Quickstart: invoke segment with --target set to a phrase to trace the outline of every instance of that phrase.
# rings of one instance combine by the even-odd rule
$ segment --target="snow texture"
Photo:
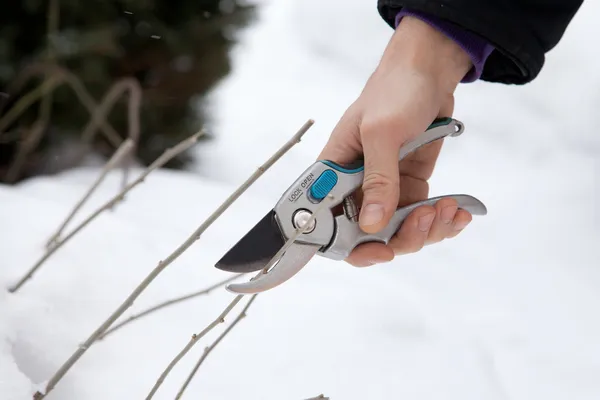
[[[462,137],[447,141],[431,183],[432,195],[467,192],[483,200],[490,211],[455,239],[374,268],[360,269],[318,258],[286,284],[259,296],[247,316],[208,358],[183,398],[264,400],[303,399],[323,393],[335,400],[389,399],[434,400],[595,400],[600,398],[600,178],[600,135],[595,125],[600,101],[600,57],[583,39],[600,35],[594,16],[600,12],[599,2],[585,2],[560,44],[549,54],[543,74],[529,86],[511,87],[480,82],[459,87],[455,116],[467,125]],[[377,16],[373,1],[261,1],[260,22],[241,34],[242,42],[234,51],[234,73],[211,95],[216,141],[198,148],[198,173],[156,171],[114,211],[104,214],[52,258],[17,295],[0,290],[0,400],[27,400],[152,269],[180,243],[244,180],[309,117],[317,122],[304,139],[219,219],[198,242],[150,286],[125,316],[169,298],[203,288],[228,276],[211,265],[269,209],[294,176],[314,160],[337,119],[358,93],[375,64],[391,32]],[[92,347],[58,385],[48,400],[143,399],[164,367],[191,337],[214,319],[232,298],[224,289],[163,311],[132,324]],[[28,181],[15,187],[0,187],[0,285],[7,288],[43,253],[44,243],[99,171],[95,167]],[[167,379],[155,399],[172,399],[202,351],[223,329],[223,325],[200,342]],[[113,173],[76,220],[115,193],[121,177]],[[339,6],[346,5],[342,19]]]

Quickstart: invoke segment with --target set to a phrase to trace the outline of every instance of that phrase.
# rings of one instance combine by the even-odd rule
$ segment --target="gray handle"
[[[398,159],[400,161],[404,159],[408,154],[425,145],[448,136],[454,137],[460,135],[464,130],[464,125],[460,121],[450,118],[442,119],[438,122],[433,124],[424,132],[420,134],[412,140],[406,143],[400,148]],[[337,166],[333,168],[338,170],[340,177],[338,183],[331,193],[336,198],[338,203],[355,191],[363,184],[364,176],[364,168],[356,169],[356,171],[351,173],[342,173],[343,167]],[[334,164],[329,162],[332,167]]]
[[[388,243],[391,238],[400,228],[403,222],[412,211],[420,206],[427,205],[434,206],[440,199],[452,198],[457,201],[459,209],[463,209],[474,215],[485,215],[487,211],[485,204],[470,195],[448,195],[431,198],[400,208],[396,211],[387,227],[375,234],[368,234],[361,230],[357,222],[347,218],[346,214],[335,217],[337,228],[331,244],[321,255],[335,260],[342,260],[348,257],[352,250],[357,246],[363,243],[370,242]]]

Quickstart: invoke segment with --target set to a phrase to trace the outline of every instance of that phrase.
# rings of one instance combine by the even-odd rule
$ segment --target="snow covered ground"
[[[591,400],[600,398],[600,168],[600,136],[595,121],[600,103],[600,57],[581,40],[600,34],[593,17],[600,12],[599,2],[586,2],[559,46],[549,55],[545,70],[536,82],[520,88],[480,83],[462,86],[458,91],[455,117],[466,123],[465,135],[447,142],[431,183],[432,195],[456,192],[470,193],[486,203],[490,215],[477,219],[460,237],[376,268],[358,269],[318,258],[287,284],[259,296],[248,315],[208,358],[183,398],[298,400],[324,393],[334,400],[393,399]],[[317,122],[304,139],[217,221],[196,244],[151,285],[126,315],[174,296],[197,290],[227,276],[211,266],[269,207],[294,176],[313,161],[340,114],[359,92],[391,33],[376,14],[373,1],[262,1],[261,20],[244,34],[235,54],[235,71],[212,95],[216,141],[199,149],[198,173],[156,172],[112,213],[107,213],[59,251],[22,291],[13,295],[0,290],[0,400],[28,399],[149,272],[202,222],[229,193],[310,117]],[[233,296],[221,289],[212,294],[166,310],[131,325],[88,350],[47,400],[142,399],[170,360],[196,332],[213,320]],[[41,255],[45,241],[99,171],[92,168],[29,181],[15,188],[0,187],[0,286],[7,287]],[[222,328],[208,335],[175,369],[155,398],[171,400],[202,351]],[[78,219],[114,193],[121,177],[113,173]],[[348,4],[347,18],[331,21],[336,5]]]

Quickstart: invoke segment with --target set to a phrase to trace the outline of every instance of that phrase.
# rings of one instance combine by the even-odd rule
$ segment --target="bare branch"
[[[194,345],[197,341],[213,329],[219,324],[224,322],[224,319],[235,306],[242,299],[243,295],[237,295],[234,299],[216,319],[212,322],[202,331],[198,334],[194,334],[191,339],[181,352],[175,357],[163,372],[156,382],[155,384],[146,398],[148,400],[152,398],[172,369]]]
[[[212,214],[191,234],[189,238],[164,260],[159,262],[158,264],[150,273],[134,290],[122,304],[110,315],[108,319],[99,326],[90,336],[71,356],[59,369],[55,374],[48,382],[46,386],[45,394],[38,392],[36,393],[37,399],[41,399],[49,393],[68,371],[96,340],[103,333],[130,307],[137,298],[164,269],[174,261],[194,243],[198,240],[204,231],[227,209],[244,193],[262,174],[291,148],[300,141],[305,132],[314,124],[314,120],[308,120],[301,128],[289,141],[272,156],[235,191],[218,207],[216,211]]]
[[[134,146],[138,145],[140,130],[140,112],[142,92],[139,84],[135,79],[129,78],[123,78],[111,87],[98,108],[94,112],[90,121],[82,133],[82,139],[85,144],[91,141],[102,122],[106,120],[109,113],[117,101],[125,91],[129,91],[128,112],[128,137],[134,141]],[[120,162],[123,166],[123,170],[122,189],[126,186],[128,178],[130,166],[132,162],[132,157],[135,151],[130,151]]]
[[[234,299],[216,319],[198,334],[192,335],[191,339],[188,343],[169,364],[157,380],[155,384],[146,398],[146,400],[150,400],[154,395],[172,369],[191,349],[200,339],[213,329],[220,323],[225,323],[224,319],[231,310],[241,299],[245,295],[237,295]],[[265,273],[279,260],[283,254],[295,241],[309,227],[316,217],[321,209],[329,205],[334,197],[330,194],[326,196],[329,201],[322,201],[304,225],[300,229],[296,229],[293,235],[287,240],[282,248],[272,257],[263,270],[251,279],[255,279]]]
[[[190,373],[186,380],[177,394],[174,400],[179,400],[182,396],[187,387],[195,375],[201,365],[211,352],[222,340],[242,319],[246,317],[248,309],[252,304],[258,294],[253,294],[247,304],[238,315],[232,322],[218,337],[210,346],[205,349],[202,355]]]
[[[33,124],[31,128],[25,136],[24,140],[19,145],[18,150],[14,160],[6,173],[4,180],[9,183],[15,182],[19,175],[20,170],[27,160],[27,155],[39,144],[47,125],[46,121],[38,120]]]
[[[41,114],[40,118],[30,131],[28,136],[19,149],[14,161],[6,175],[6,181],[11,182],[16,180],[28,154],[37,146],[49,121],[50,112],[49,99],[48,95],[60,85],[65,83],[72,88],[80,101],[91,115],[91,120],[83,131],[82,137],[84,144],[89,144],[99,127],[111,144],[117,147],[121,145],[122,140],[106,120],[108,112],[112,108],[123,92],[129,91],[128,114],[128,137],[132,139],[137,147],[140,131],[139,111],[141,106],[141,88],[136,80],[129,78],[124,78],[115,83],[109,90],[100,106],[97,106],[77,77],[63,68],[53,65],[41,67],[41,72],[49,76],[44,83],[21,98],[0,120],[0,133],[20,116],[29,107],[42,96]],[[128,179],[129,169],[135,149],[123,159],[123,173],[122,188],[124,188]],[[32,68],[31,76],[37,68]]]
[[[51,116],[53,98],[52,94],[57,85],[48,90],[43,90],[43,95],[40,107],[38,119],[27,133],[24,140],[19,144],[17,153],[6,174],[5,180],[10,183],[15,182],[19,177],[21,171],[27,160],[28,155],[38,146],[49,124]],[[58,29],[59,17],[59,0],[50,0],[48,5],[47,14],[48,23],[45,54],[46,58],[49,63],[54,63],[54,47],[50,42],[51,37],[55,35]],[[49,76],[44,82],[54,86],[55,78]]]
[[[0,119],[0,134],[2,134],[7,127],[12,123],[26,110],[38,100],[44,96],[47,93],[55,89],[63,81],[58,77],[49,79],[37,87],[21,97],[15,104],[15,105],[8,110]]]
[[[102,169],[100,174],[96,180],[89,189],[75,206],[70,213],[65,219],[55,233],[51,237],[47,243],[46,248],[48,249],[55,246],[60,239],[60,236],[68,224],[74,216],[102,182],[106,176],[117,164],[121,162],[124,157],[130,154],[135,144],[131,138],[128,138],[117,150],[104,166]]]
[[[52,40],[56,35],[58,31],[60,12],[59,0],[50,0],[48,5],[47,14],[48,25],[47,30],[45,56],[48,63],[53,64],[55,63],[55,49]],[[39,119],[46,122],[50,120],[52,109],[52,103],[53,99],[52,92],[49,92],[44,95],[40,108],[40,115]]]
[[[203,132],[199,132],[180,143],[172,148],[168,149],[143,172],[136,180],[129,184],[120,192],[110,200],[96,210],[86,219],[82,222],[61,240],[55,243],[55,245],[47,249],[45,253],[16,284],[8,289],[12,293],[18,291],[23,284],[32,277],[35,272],[40,268],[47,259],[86,226],[102,213],[124,198],[125,194],[144,181],[145,178],[154,170],[161,167],[173,158],[193,145],[197,142],[198,138]]]
[[[96,102],[79,79],[72,73],[66,69],[56,65],[37,64],[26,69],[17,80],[13,83],[8,92],[18,92],[23,85],[34,76],[41,75],[49,75],[54,79],[52,85],[48,85],[47,81],[35,89],[23,96],[0,120],[0,135],[2,135],[4,129],[20,116],[28,107],[40,98],[45,95],[46,91],[54,90],[60,83],[66,83],[74,92],[82,104],[87,110],[91,117],[98,106]],[[102,121],[100,127],[106,138],[115,149],[123,142],[120,136],[107,121]]]
[[[182,296],[166,301],[133,315],[109,329],[104,333],[98,337],[98,340],[102,340],[107,336],[126,325],[147,315],[164,308],[204,295],[208,294],[212,291],[229,283],[246,274],[238,274],[219,282],[205,289]]]

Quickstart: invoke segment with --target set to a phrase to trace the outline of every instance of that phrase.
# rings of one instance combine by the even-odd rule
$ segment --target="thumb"
[[[362,130],[365,173],[362,187],[363,198],[359,221],[361,229],[368,233],[375,233],[381,230],[387,225],[397,208],[400,194],[398,158],[402,139],[398,132],[377,130],[373,132],[368,131]]]

